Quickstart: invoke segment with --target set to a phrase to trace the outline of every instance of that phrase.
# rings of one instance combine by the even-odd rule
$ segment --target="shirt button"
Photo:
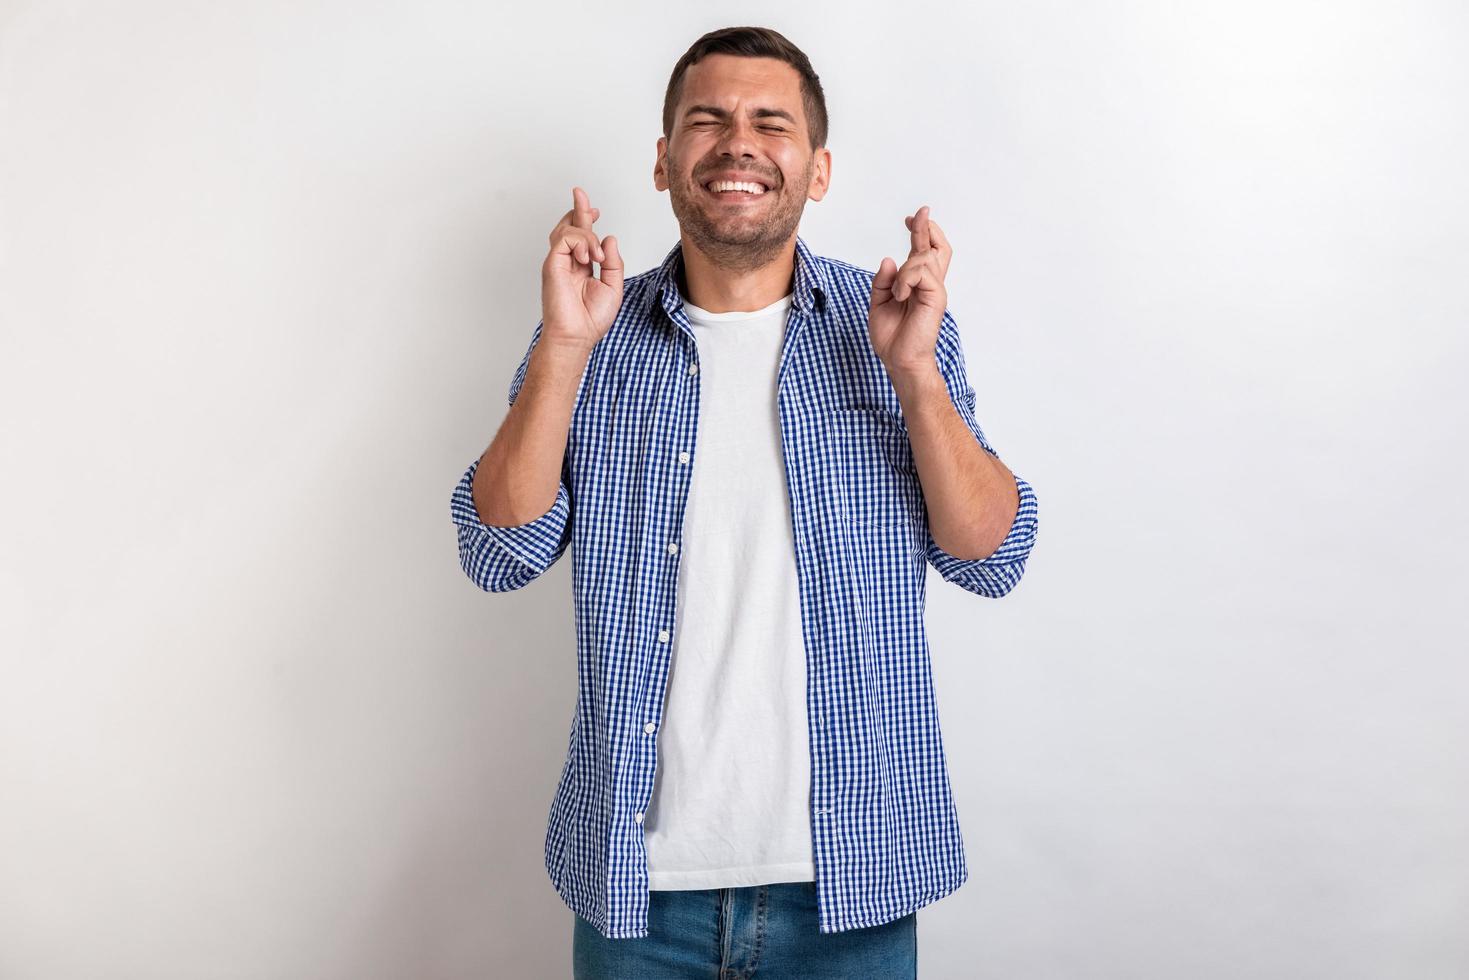
[[[644,727],[644,731],[649,734],[652,734],[656,728],[656,724],[652,722],[647,722]]]
[[[644,813],[640,811],[636,813],[634,818],[637,823],[641,824],[644,819]]]
[[[671,637],[667,630],[660,630],[658,636],[659,643],[667,643]]]
[[[678,461],[683,464],[689,463],[690,455],[688,452],[684,451],[679,453],[678,457]]]
[[[697,373],[698,369],[697,363],[690,363],[688,367],[687,371],[689,375],[693,375]]]
[[[676,554],[678,550],[678,545],[674,542],[669,542],[667,546],[667,552],[671,555]]]

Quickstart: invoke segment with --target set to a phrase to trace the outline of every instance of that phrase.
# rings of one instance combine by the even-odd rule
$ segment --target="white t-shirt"
[[[711,313],[684,302],[699,350],[700,395],[697,444],[680,543],[676,620],[652,798],[643,822],[650,890],[700,889],[814,880],[810,811],[810,758],[806,700],[807,678],[790,505],[781,447],[776,397],[777,367],[792,296],[757,311]]]

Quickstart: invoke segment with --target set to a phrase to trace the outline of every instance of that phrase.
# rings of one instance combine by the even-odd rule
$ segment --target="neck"
[[[794,234],[771,255],[753,268],[742,268],[719,262],[690,242],[686,235],[682,236],[682,263],[679,286],[688,302],[711,313],[734,312],[752,312],[767,307],[791,293],[794,285],[796,236]]]

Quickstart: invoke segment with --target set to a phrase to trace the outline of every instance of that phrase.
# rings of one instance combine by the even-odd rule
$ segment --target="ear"
[[[655,189],[659,191],[668,190],[669,183],[666,166],[667,137],[661,136],[657,139],[656,148],[655,165],[653,174]]]
[[[831,154],[827,148],[821,147],[814,152],[813,169],[811,181],[808,187],[808,199],[815,201],[819,201],[823,199],[829,188],[831,168]]]

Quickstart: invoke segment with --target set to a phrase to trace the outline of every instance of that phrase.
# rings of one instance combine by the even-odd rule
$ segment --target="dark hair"
[[[669,137],[672,131],[674,111],[680,98],[684,76],[688,67],[713,54],[773,58],[791,65],[800,75],[803,104],[812,150],[824,146],[827,140],[828,118],[824,95],[819,78],[806,55],[776,30],[760,27],[742,26],[718,29],[705,34],[695,41],[675,65],[667,87],[663,109],[663,136]]]

